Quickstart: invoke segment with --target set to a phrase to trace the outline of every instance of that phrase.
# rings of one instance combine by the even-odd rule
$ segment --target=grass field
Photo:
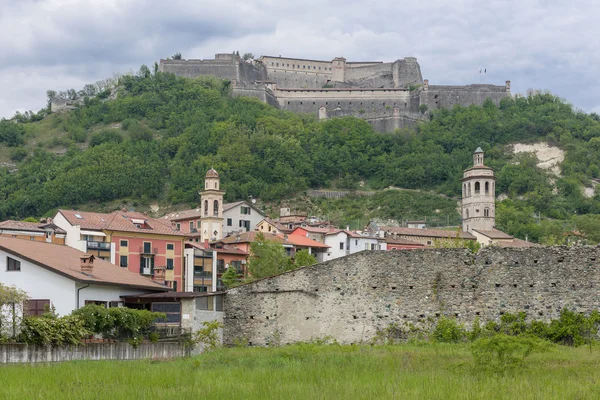
[[[88,361],[43,365],[14,365],[0,367],[0,399],[298,399],[600,399],[600,353],[597,349],[556,347],[545,353],[532,355],[528,360],[526,368],[504,375],[482,373],[474,368],[468,345],[448,345],[438,344],[367,347],[305,344],[273,348],[242,348],[222,349],[192,358],[169,361]]]

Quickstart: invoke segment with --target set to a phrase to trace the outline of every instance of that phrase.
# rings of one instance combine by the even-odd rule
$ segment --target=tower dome
[[[219,176],[218,172],[213,168],[209,169],[211,170],[208,170],[205,177],[208,178],[218,178]]]

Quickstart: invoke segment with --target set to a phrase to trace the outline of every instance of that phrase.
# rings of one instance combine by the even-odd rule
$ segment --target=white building
[[[240,201],[238,202],[223,204],[223,233],[225,237],[236,233],[250,231],[254,230],[257,226],[266,216],[250,203],[245,201]]]
[[[120,296],[169,291],[166,286],[102,260],[67,246],[21,239],[0,237],[0,280],[4,285],[13,286],[26,292],[30,299],[26,307],[30,314],[38,315],[42,313],[45,307],[53,306],[59,315],[65,315],[80,307],[91,303],[104,305],[108,307],[115,307],[124,304]]]

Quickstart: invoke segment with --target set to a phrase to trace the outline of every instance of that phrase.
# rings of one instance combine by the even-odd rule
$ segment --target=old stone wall
[[[475,254],[463,249],[433,249],[406,251],[366,251],[231,289],[225,297],[224,342],[232,345],[235,339],[246,338],[252,345],[264,345],[274,340],[284,343],[303,341],[330,336],[342,343],[356,343],[368,340],[392,323],[404,326],[408,324],[423,325],[428,319],[444,315],[455,317],[461,322],[469,324],[477,317],[484,321],[498,319],[503,313],[525,311],[530,319],[547,320],[557,318],[564,307],[584,313],[600,308],[600,247],[567,248],[563,247],[542,247],[523,249],[487,248]]]
[[[220,79],[227,79],[241,85],[254,83],[252,82],[266,79],[266,70],[260,65],[256,66],[245,62],[232,54],[224,54],[215,56],[215,59],[201,60],[160,60],[159,67],[159,71],[172,73],[178,76],[193,78],[200,76],[213,76]]]
[[[456,86],[429,85],[427,90],[421,92],[420,97],[421,104],[427,104],[429,109],[451,108],[458,104],[464,106],[468,106],[473,104],[478,105],[482,105],[488,97],[497,105],[499,104],[502,99],[510,95],[505,86],[485,85],[477,85]]]

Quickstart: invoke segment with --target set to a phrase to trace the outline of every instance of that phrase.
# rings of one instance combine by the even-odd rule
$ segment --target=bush
[[[123,138],[119,132],[113,129],[104,129],[91,135],[89,143],[91,147],[97,146],[103,143],[109,142],[120,143],[123,141]]]
[[[50,345],[54,346],[65,345],[78,345],[84,337],[88,336],[92,333],[85,328],[84,321],[76,316],[71,315],[58,318],[52,317],[24,317],[21,323],[21,331],[19,337],[19,341],[29,344]]]
[[[105,338],[123,339],[144,337],[150,335],[150,330],[156,320],[164,320],[166,314],[152,312],[145,310],[140,310],[123,307],[113,308],[107,309],[101,306],[93,305],[87,305],[74,311],[72,315],[76,316],[82,320],[86,329],[93,333],[102,335]]]
[[[20,161],[24,160],[27,156],[28,154],[27,150],[23,147],[19,146],[12,149],[11,152],[10,159],[14,161]]]
[[[462,325],[457,323],[455,319],[445,317],[441,317],[438,321],[434,329],[433,334],[433,339],[438,342],[455,343],[465,341],[467,337],[466,331]]]
[[[514,337],[503,334],[499,334],[489,338],[478,339],[471,345],[471,353],[474,359],[477,370],[502,374],[523,366],[525,359],[535,352],[541,352],[548,348],[548,343],[536,338],[526,337]]]
[[[203,321],[203,328],[194,333],[194,336],[192,342],[195,344],[200,344],[204,345],[203,350],[210,350],[214,349],[219,346],[220,343],[218,335],[218,330],[224,326],[221,322],[215,320],[213,321]]]

